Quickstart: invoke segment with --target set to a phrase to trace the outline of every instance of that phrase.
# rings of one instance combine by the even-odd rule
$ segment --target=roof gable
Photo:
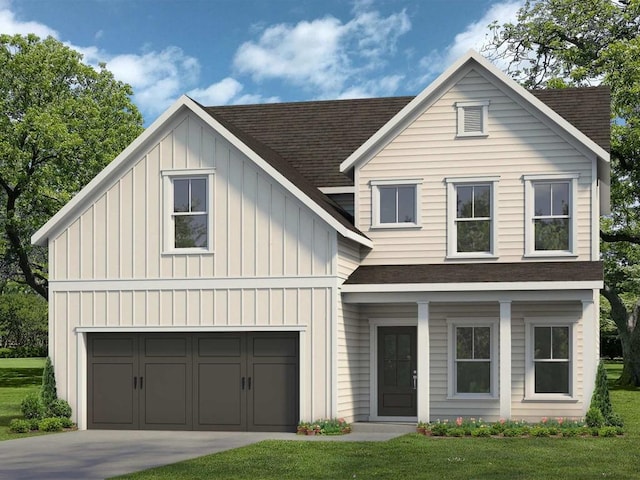
[[[603,161],[609,162],[609,153],[601,146],[577,128],[530,92],[525,89],[510,78],[477,52],[471,50],[456,62],[410,102],[346,159],[340,164],[340,171],[344,173],[366,162],[372,157],[420,114],[424,111],[445,91],[452,85],[470,68],[474,68],[482,74],[491,78],[508,94],[546,123],[551,124],[579,149],[592,154]],[[553,95],[547,95],[547,99],[553,99]]]

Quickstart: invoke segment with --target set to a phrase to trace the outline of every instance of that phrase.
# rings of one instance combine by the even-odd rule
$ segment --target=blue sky
[[[51,35],[83,53],[85,62],[94,65],[104,61],[117,78],[133,85],[134,99],[148,124],[184,92],[207,105],[367,97],[417,94],[451,63],[470,48],[480,48],[488,32],[487,25],[496,19],[500,23],[514,20],[522,0],[358,0],[352,1],[251,0],[0,0],[0,33],[31,33],[43,36]]]

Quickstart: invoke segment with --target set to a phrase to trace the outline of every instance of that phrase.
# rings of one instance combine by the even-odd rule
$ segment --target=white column
[[[583,361],[584,402],[588,405],[591,399],[595,384],[595,379],[596,371],[599,360],[599,317],[596,311],[594,298],[587,300],[582,300],[583,351],[584,356]],[[578,359],[574,356],[577,349],[574,345],[574,349],[572,361],[577,363]],[[573,390],[575,395],[577,389],[574,383]],[[597,291],[594,295],[600,295]]]
[[[87,377],[87,354],[86,333],[75,331],[76,339],[76,401],[75,410],[77,426],[79,430],[87,430],[87,397],[86,393],[87,385],[86,381]]]
[[[430,421],[430,359],[429,316],[429,302],[418,302],[418,316],[417,339],[417,371],[418,375],[417,390],[417,413],[419,421]]]
[[[500,417],[508,420],[511,416],[511,400],[512,382],[511,367],[512,363],[511,320],[511,301],[500,301],[500,319],[499,352],[500,361],[499,366],[499,389]]]

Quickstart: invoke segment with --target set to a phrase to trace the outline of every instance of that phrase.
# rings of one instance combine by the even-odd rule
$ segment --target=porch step
[[[416,423],[399,423],[377,422],[355,422],[351,424],[352,430],[355,433],[396,433],[400,434],[416,432]]]

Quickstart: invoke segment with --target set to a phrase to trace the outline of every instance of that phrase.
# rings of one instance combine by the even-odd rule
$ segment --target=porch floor
[[[400,434],[416,432],[416,423],[408,422],[400,422],[396,423],[384,422],[355,422],[351,424],[353,433],[396,433]]]

